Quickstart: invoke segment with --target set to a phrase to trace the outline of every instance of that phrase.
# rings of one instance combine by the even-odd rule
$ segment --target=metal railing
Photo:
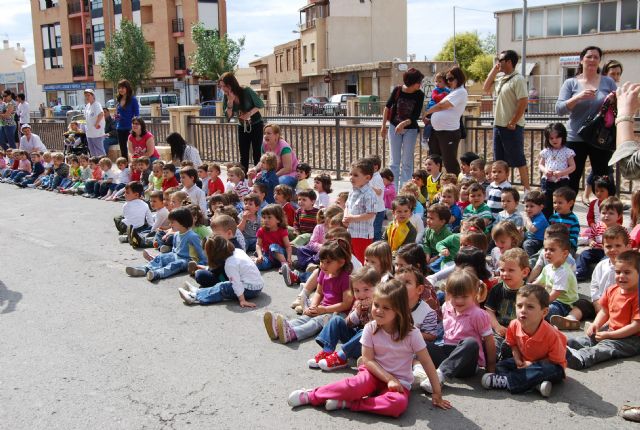
[[[94,66],[90,65],[87,67],[87,71],[85,73],[85,66],[83,65],[76,65],[72,66],[72,76],[74,77],[93,76],[93,67]]]
[[[540,97],[536,99],[529,99],[525,116],[528,118],[533,118],[537,116],[556,116],[555,106],[557,101],[557,97]],[[495,99],[488,97],[483,97],[481,100],[481,117],[493,117],[493,111]]]
[[[70,45],[73,46],[86,44],[90,44],[91,42],[91,33],[88,29],[85,33],[85,37],[83,40],[83,36],[82,33],[75,34],[71,34],[70,37]]]
[[[143,117],[148,131],[152,133],[155,139],[156,145],[164,145],[166,141],[166,137],[171,133],[170,121],[169,123],[168,117]]]
[[[63,134],[67,129],[67,125],[65,119],[43,119],[36,121],[32,121],[31,126],[32,132],[39,136],[49,151],[63,151],[63,142],[64,138]]]
[[[172,19],[172,29],[173,33],[183,33],[184,31],[184,21],[182,18]]]
[[[68,14],[76,14],[82,12],[88,12],[89,10],[89,5],[88,1],[84,0],[86,1],[77,1],[69,2],[68,5]],[[84,6],[83,8],[83,4],[84,2]]]
[[[325,103],[283,103],[279,104],[266,104],[263,110],[264,115],[269,116],[324,116],[331,117],[340,115],[344,116],[347,110],[346,103],[343,103],[338,107],[334,105],[325,107]],[[363,102],[358,104],[357,116],[376,117],[381,117],[386,102]]]
[[[174,70],[186,70],[186,57],[182,56],[175,56],[174,59]]]

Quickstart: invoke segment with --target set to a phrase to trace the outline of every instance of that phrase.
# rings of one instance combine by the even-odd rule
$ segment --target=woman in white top
[[[47,149],[39,136],[31,132],[31,128],[29,124],[22,124],[21,129],[23,136],[21,136],[20,141],[19,150],[27,151],[29,155],[33,152],[38,152],[43,153],[47,151]]]
[[[84,89],[85,102],[87,103],[84,109],[84,114],[86,122],[86,136],[91,156],[96,156],[101,157],[105,155],[103,142],[104,138],[105,121],[102,107],[100,103],[96,101],[94,91],[91,89]]]
[[[179,133],[175,132],[167,136],[166,140],[171,148],[171,157],[173,162],[176,166],[180,166],[181,162],[186,160],[193,162],[195,168],[197,169],[202,163],[199,152],[195,147],[188,145],[184,138]]]
[[[464,85],[466,78],[462,70],[458,66],[454,66],[446,72],[446,81],[451,91],[444,99],[426,111],[425,116],[431,115],[430,121],[433,128],[432,134],[429,140],[429,154],[439,154],[443,159],[443,162],[447,172],[457,175],[460,173],[460,168],[457,155],[459,142],[461,138],[460,120],[467,104],[468,94]]]

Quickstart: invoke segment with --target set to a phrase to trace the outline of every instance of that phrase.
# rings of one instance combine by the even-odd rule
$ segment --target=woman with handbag
[[[395,87],[390,96],[384,109],[382,125],[380,131],[382,138],[386,138],[388,133],[391,159],[390,168],[394,175],[398,189],[406,182],[412,179],[414,164],[414,153],[419,127],[417,122],[423,107],[425,95],[421,87],[424,76],[418,69],[410,68],[403,74],[403,81],[404,85]],[[387,131],[387,121],[391,124]]]
[[[464,84],[466,80],[464,73],[459,67],[455,66],[446,72],[446,82],[451,91],[445,98],[425,112],[425,118],[430,115],[431,124],[433,128],[432,134],[429,140],[429,150],[430,154],[436,154],[441,156],[447,173],[452,173],[457,176],[460,172],[460,168],[457,155],[459,142],[462,137],[462,129],[464,125],[461,121],[462,115],[466,107],[468,99],[468,94]]]
[[[561,115],[569,115],[569,120],[567,125],[568,135],[567,146],[575,152],[576,170],[570,174],[570,186],[577,194],[584,170],[587,157],[589,158],[594,176],[608,175],[608,162],[612,155],[611,151],[593,146],[587,142],[585,138],[579,135],[579,131],[593,119],[601,110],[608,95],[616,90],[616,85],[612,78],[601,76],[599,66],[602,56],[602,50],[594,46],[587,46],[580,54],[580,62],[576,76],[568,79],[563,84],[556,105],[556,114]]]

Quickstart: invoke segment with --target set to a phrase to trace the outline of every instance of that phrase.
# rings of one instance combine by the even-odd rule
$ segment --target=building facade
[[[182,104],[193,103],[205,93],[214,92],[213,87],[205,84],[201,87],[188,74],[188,58],[195,48],[190,35],[190,28],[193,23],[202,22],[206,28],[226,33],[226,0],[168,0],[164,1],[142,0],[31,0],[32,18],[38,82],[46,93],[48,102],[74,105],[83,103],[82,91],[87,88],[95,89],[98,100],[106,101],[114,97],[113,84],[102,79],[99,64],[105,44],[125,18],[140,26],[146,39],[155,52],[155,61],[152,79],[144,83],[141,92],[173,92],[179,94]]]
[[[580,51],[587,46],[599,46],[604,52],[602,64],[611,59],[619,60],[624,66],[623,80],[636,81],[640,73],[640,62],[637,58],[640,54],[640,3],[636,0],[610,0],[563,3],[529,8],[527,24],[526,58],[530,89],[535,89],[541,97],[555,97],[565,79],[576,74]],[[522,9],[515,9],[496,12],[497,22],[497,51],[512,49],[520,54],[522,50]]]
[[[26,93],[26,79],[23,69],[26,65],[25,50],[18,42],[15,47],[10,46],[9,40],[2,40],[2,46],[0,50],[0,91],[9,89],[16,93]]]

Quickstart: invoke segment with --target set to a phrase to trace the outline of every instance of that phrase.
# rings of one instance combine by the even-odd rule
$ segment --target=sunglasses
[[[448,82],[452,82],[457,79],[454,77],[447,77],[446,80]]]

